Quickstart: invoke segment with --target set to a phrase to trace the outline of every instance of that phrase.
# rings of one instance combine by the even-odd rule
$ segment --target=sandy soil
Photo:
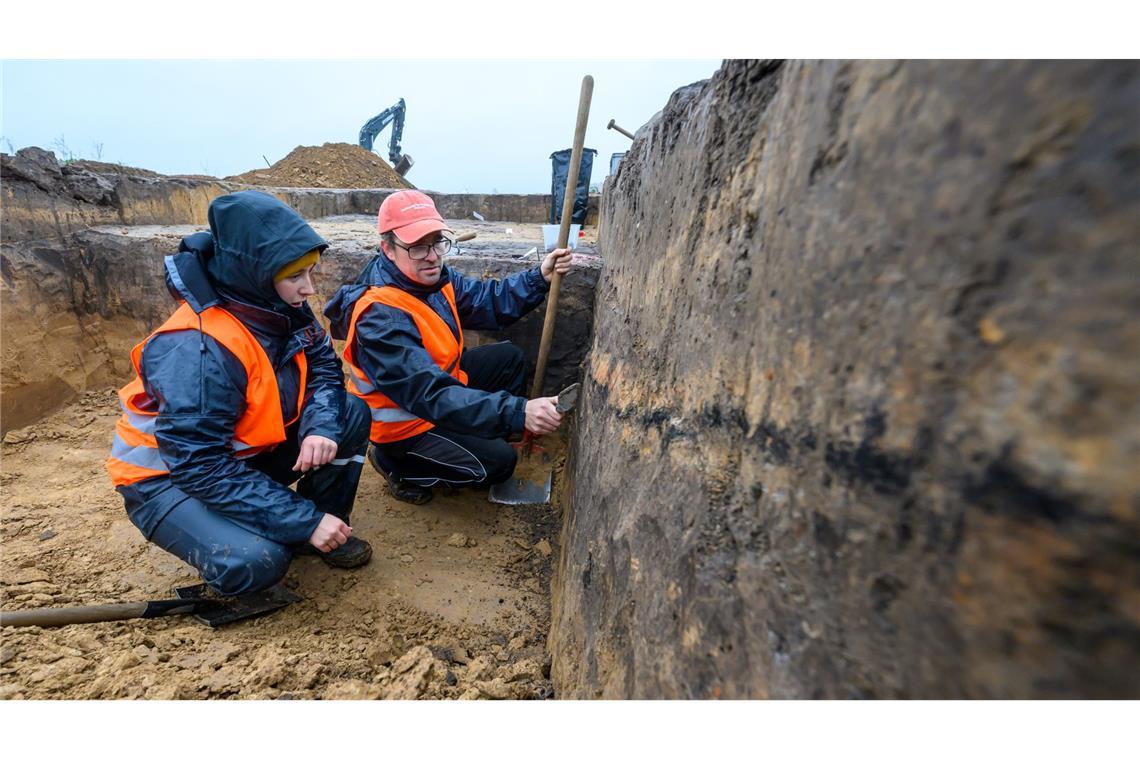
[[[391,165],[377,154],[358,145],[343,143],[325,143],[321,146],[298,146],[285,157],[269,167],[255,169],[225,179],[254,185],[284,187],[347,188],[379,187],[384,188],[413,188],[412,184],[395,172]]]
[[[549,623],[549,584],[559,507],[503,507],[488,503],[485,490],[438,494],[430,504],[413,506],[391,499],[381,478],[366,465],[353,518],[356,533],[374,544],[373,562],[355,571],[332,570],[315,557],[296,558],[285,582],[305,599],[265,617],[212,630],[187,616],[49,628],[3,628],[0,649],[0,697],[8,699],[158,698],[321,699],[370,698],[546,698],[552,696],[545,645]],[[2,518],[0,573],[3,609],[96,604],[168,598],[172,589],[199,581],[190,567],[145,541],[127,518],[103,468],[118,411],[113,391],[90,393],[38,424],[5,435],[0,463]],[[549,440],[552,463],[556,486],[565,460],[563,440]]]

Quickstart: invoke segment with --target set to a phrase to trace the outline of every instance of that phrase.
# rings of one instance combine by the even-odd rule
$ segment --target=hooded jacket
[[[264,538],[286,544],[305,542],[324,515],[310,502],[233,455],[232,443],[235,425],[245,407],[246,371],[239,359],[209,335],[196,329],[156,334],[147,341],[140,361],[140,379],[157,412],[154,436],[170,474],[118,487],[132,520],[148,538],[168,511],[191,496]],[[339,442],[345,399],[341,362],[308,305],[295,309],[277,297],[272,276],[282,267],[310,250],[328,246],[295,211],[271,196],[252,190],[215,198],[208,212],[210,230],[183,238],[177,254],[165,258],[166,284],[174,299],[186,302],[196,314],[217,305],[239,319],[256,339],[274,368],[284,421],[295,417],[302,378],[294,355],[305,352],[309,376],[296,436],[320,435]]]
[[[429,354],[412,317],[401,309],[374,303],[360,314],[351,348],[354,359],[371,384],[405,411],[447,430],[488,438],[502,437],[524,429],[526,399],[503,391],[487,392],[467,387],[439,367]],[[394,286],[426,302],[444,321],[458,338],[460,329],[499,331],[515,322],[543,301],[550,288],[538,267],[498,280],[471,279],[443,265],[439,281],[428,287],[406,278],[382,252],[370,261],[354,284],[342,286],[324,308],[334,339],[345,340],[356,301],[371,287]],[[454,287],[458,325],[441,290],[449,281]]]

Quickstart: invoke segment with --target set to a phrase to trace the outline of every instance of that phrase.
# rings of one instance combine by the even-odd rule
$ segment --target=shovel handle
[[[473,239],[477,236],[477,232],[467,232],[459,235],[455,238],[455,242],[464,242]]]
[[[141,618],[150,618],[171,615],[189,614],[215,608],[228,602],[221,599],[166,599],[146,602],[131,602],[102,605],[60,608],[41,608],[0,612],[0,626],[28,626],[51,627],[74,624],[101,622]]]
[[[91,623],[139,618],[146,612],[147,602],[126,603],[62,608],[40,608],[0,612],[0,626],[29,626],[52,627],[80,623]]]
[[[587,74],[583,79],[582,83],[571,157],[569,166],[557,245],[559,249],[567,247],[572,216],[577,193],[577,185],[593,87],[593,77]],[[534,380],[530,394],[531,398],[538,398],[541,393],[555,325],[557,302],[560,289],[561,275],[555,270],[552,275]]]

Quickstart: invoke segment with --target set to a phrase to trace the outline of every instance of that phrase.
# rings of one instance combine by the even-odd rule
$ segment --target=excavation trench
[[[545,467],[555,472],[555,499],[549,507],[505,507],[488,503],[486,491],[459,490],[417,507],[391,499],[380,476],[366,466],[352,517],[355,530],[375,547],[372,563],[355,571],[332,570],[314,557],[297,557],[284,581],[305,599],[269,616],[213,631],[187,617],[93,624],[54,629],[4,629],[0,674],[0,698],[545,698],[553,696],[546,642],[549,628],[551,571],[558,544],[566,446],[565,432],[549,442],[550,461],[523,461],[519,471]],[[114,392],[129,376],[129,348],[167,317],[174,304],[162,283],[161,261],[194,226],[97,226],[54,239],[8,240],[4,245],[3,338],[3,547],[0,569],[4,609],[110,603],[165,598],[172,588],[199,582],[192,568],[145,541],[127,517],[103,469],[119,408]],[[581,246],[581,267],[563,283],[559,323],[546,384],[551,393],[577,378],[592,321],[593,291],[600,268],[591,232]],[[477,232],[448,263],[468,275],[502,276],[536,264],[538,254],[522,255],[542,246],[540,225],[455,219],[450,224],[458,232]],[[344,215],[310,221],[332,245],[322,261],[316,311],[341,283],[353,280],[377,244],[373,215]],[[544,316],[541,308],[501,334],[467,332],[468,346],[508,339],[520,345],[534,364]]]
[[[639,698],[1136,698],[1140,657],[1140,284],[1135,242],[1140,239],[1140,66],[1128,61],[740,61],[727,61],[711,79],[679,89],[636,136],[603,193],[598,226],[606,270],[591,258],[565,285],[547,392],[578,376],[582,391],[570,430],[556,445],[554,510],[490,508],[480,493],[441,498],[417,510],[390,501],[367,471],[357,509],[361,532],[380,543],[376,561],[358,574],[338,573],[303,558],[291,573],[306,603],[229,631],[208,632],[182,621],[5,634],[0,687],[6,696],[531,696]],[[27,157],[16,182],[6,157],[3,296],[4,546],[5,605],[24,606],[151,597],[190,579],[182,565],[142,542],[101,473],[115,411],[109,390],[126,376],[127,348],[170,312],[158,264],[186,230],[139,225],[189,223],[211,190],[192,178],[170,179],[165,196],[146,177],[101,183],[80,171],[49,171]],[[370,250],[377,191],[275,190],[333,240],[324,293],[355,274]],[[461,232],[474,212],[495,220],[453,265],[469,273],[493,276],[523,265],[513,257],[538,243],[539,202],[471,196],[448,201]],[[534,357],[542,315],[533,315],[507,334]],[[475,546],[451,546],[453,532],[475,539]]]

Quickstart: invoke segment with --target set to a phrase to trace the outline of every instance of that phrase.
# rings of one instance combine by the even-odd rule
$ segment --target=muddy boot
[[[345,569],[350,569],[362,566],[369,562],[372,554],[371,545],[366,541],[351,535],[346,543],[328,553],[321,552],[310,544],[300,544],[289,547],[295,556],[317,556],[330,566]]]
[[[413,504],[424,504],[432,499],[432,489],[404,482],[391,469],[387,462],[382,460],[381,456],[375,446],[369,446],[368,459],[376,471],[382,475],[388,484],[390,492],[396,499]]]
[[[351,535],[344,544],[330,552],[326,553],[318,552],[318,556],[328,565],[335,568],[350,569],[359,567],[368,563],[372,555],[372,547],[368,542]]]

